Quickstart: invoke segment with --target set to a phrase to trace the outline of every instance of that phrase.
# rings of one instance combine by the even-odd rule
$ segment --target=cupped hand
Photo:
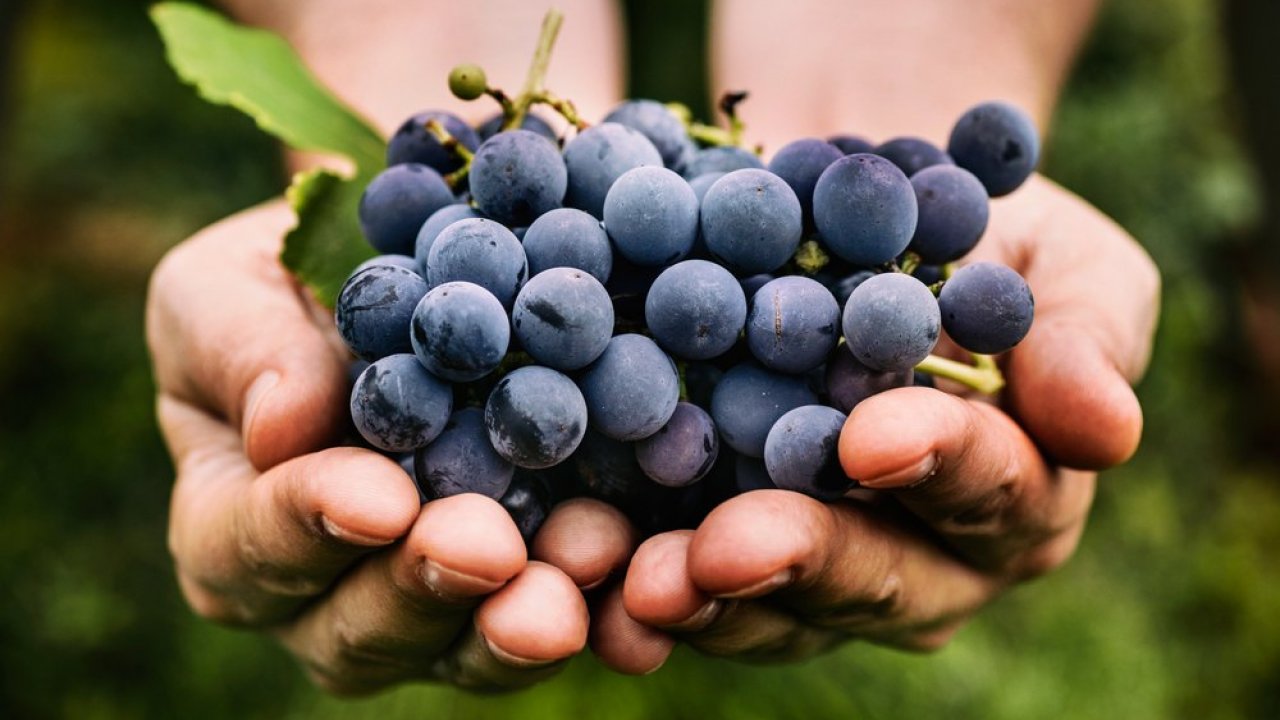
[[[852,411],[840,438],[840,459],[847,474],[875,493],[868,499],[825,504],[796,493],[765,489],[736,497],[715,508],[697,529],[654,536],[637,548],[622,586],[603,598],[595,610],[590,645],[607,664],[626,672],[649,672],[662,664],[677,639],[709,654],[761,661],[783,661],[805,657],[852,638],[923,651],[941,647],[976,611],[1013,585],[1053,570],[1069,558],[1078,543],[1094,493],[1096,471],[1126,461],[1136,449],[1141,432],[1141,410],[1131,387],[1147,364],[1158,309],[1159,279],[1152,261],[1124,231],[1085,202],[1039,176],[1010,197],[993,202],[989,232],[970,259],[1002,261],[1020,271],[1030,283],[1037,301],[1035,322],[1024,342],[1000,360],[1009,383],[997,401],[925,388],[904,388],[869,398]]]
[[[158,417],[178,472],[171,503],[169,542],[182,592],[196,613],[211,620],[270,633],[297,657],[320,686],[340,694],[367,693],[404,680],[437,679],[473,688],[498,690],[526,685],[553,673],[586,644],[588,617],[583,596],[571,576],[547,563],[530,562],[516,526],[500,504],[477,495],[461,495],[421,505],[412,481],[395,462],[368,450],[334,446],[346,426],[347,358],[329,317],[302,293],[277,261],[281,240],[293,217],[281,202],[247,211],[212,227],[172,250],[153,274],[147,309],[147,332],[159,388]],[[581,576],[608,570],[575,560],[577,550],[551,542],[543,550]],[[553,526],[573,528],[575,518],[556,514]]]

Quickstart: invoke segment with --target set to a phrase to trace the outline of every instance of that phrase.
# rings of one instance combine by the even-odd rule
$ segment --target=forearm
[[[848,132],[863,135],[876,142],[900,135],[915,135],[943,143],[955,118],[966,108],[983,100],[1002,99],[1025,108],[1045,131],[1063,81],[1099,5],[1099,0],[853,0],[835,3],[818,0],[791,0],[784,11],[768,0],[722,0],[714,5],[712,27],[713,89],[749,89],[755,100],[743,108],[750,139],[764,142],[767,150],[774,150],[792,138]]]

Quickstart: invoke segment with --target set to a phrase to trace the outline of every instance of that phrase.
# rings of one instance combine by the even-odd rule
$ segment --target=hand
[[[592,647],[606,663],[625,672],[648,672],[662,664],[677,638],[709,654],[764,661],[799,659],[854,637],[915,651],[942,647],[978,609],[1015,584],[1049,572],[1070,558],[1079,540],[1094,492],[1095,471],[1124,462],[1137,449],[1142,413],[1130,385],[1146,367],[1158,306],[1158,274],[1148,257],[1124,231],[1078,198],[1038,176],[1011,197],[993,202],[989,232],[972,258],[1008,263],[1027,277],[1037,300],[1037,315],[1029,336],[1002,360],[1009,383],[997,404],[925,388],[899,389],[870,398],[852,412],[840,438],[840,459],[847,474],[875,492],[875,499],[827,504],[785,491],[757,491],[734,498],[715,509],[697,529],[652,537],[637,549],[622,587],[607,596],[593,614]]]
[[[174,249],[155,270],[148,300],[147,329],[159,389],[158,416],[178,472],[171,504],[169,541],[182,591],[193,609],[203,617],[272,634],[297,657],[320,686],[338,693],[365,693],[409,679],[437,679],[484,690],[525,686],[556,671],[586,643],[588,615],[582,595],[570,576],[548,564],[526,561],[525,544],[502,506],[477,495],[461,495],[420,506],[414,484],[396,463],[371,451],[333,446],[346,424],[348,362],[329,315],[306,299],[277,261],[280,242],[293,216],[281,202],[251,210],[213,226]],[[543,549],[583,578],[610,568],[574,561],[575,553],[552,542]],[[556,526],[573,528],[573,514],[555,518]]]

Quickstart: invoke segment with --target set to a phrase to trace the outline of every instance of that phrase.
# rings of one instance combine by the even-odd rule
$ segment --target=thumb
[[[246,455],[256,468],[263,469],[333,443],[344,425],[346,359],[333,339],[333,331],[323,326],[277,258],[282,238],[294,218],[282,201],[245,211],[206,229],[167,254],[153,274],[148,297],[147,334],[160,391],[198,405],[240,430]]]

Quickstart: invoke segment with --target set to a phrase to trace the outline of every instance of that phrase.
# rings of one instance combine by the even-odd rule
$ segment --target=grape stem
[[[543,91],[533,99],[533,102],[546,104],[562,116],[567,121],[580,131],[591,126],[578,113],[575,106],[570,100],[558,97],[549,91]]]
[[[829,263],[830,258],[817,241],[810,240],[801,244],[793,257],[796,265],[807,275],[813,275],[822,270]]]
[[[934,355],[930,355],[916,366],[916,370],[938,377],[955,381],[984,394],[992,395],[1004,388],[1005,382],[1002,374],[992,356],[974,354],[975,365],[971,365]]]
[[[921,258],[916,252],[908,251],[904,256],[901,264],[898,269],[901,273],[912,274],[918,268],[921,263]]]
[[[565,16],[558,10],[552,7],[544,16],[540,35],[522,93],[512,102],[509,113],[504,106],[504,121],[501,129],[508,130],[519,128],[523,122],[531,105],[546,94],[544,84],[551,57],[552,51]]]
[[[435,118],[426,122],[424,126],[427,132],[431,134],[444,149],[456,155],[463,163],[462,167],[455,171],[444,176],[444,179],[451,189],[455,189],[469,173],[474,154],[450,133]]]

